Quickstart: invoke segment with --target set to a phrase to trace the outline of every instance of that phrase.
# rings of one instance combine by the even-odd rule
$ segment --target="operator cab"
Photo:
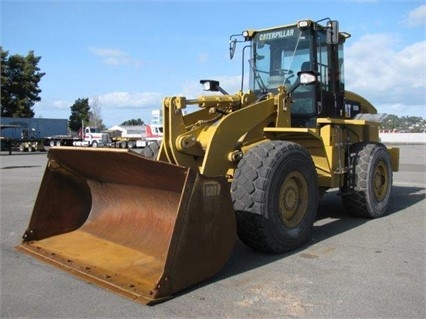
[[[301,20],[297,24],[256,31],[245,31],[243,35],[246,41],[251,41],[250,49],[251,55],[249,60],[250,70],[249,87],[259,98],[269,92],[277,93],[280,86],[285,86],[288,91],[292,91],[291,96],[293,102],[291,107],[292,127],[315,127],[317,117],[344,117],[344,88],[343,63],[343,44],[350,35],[338,32],[337,21],[328,20],[327,27],[309,20]],[[311,71],[317,75],[317,82],[312,85],[297,85],[299,80],[298,73],[302,71]]]

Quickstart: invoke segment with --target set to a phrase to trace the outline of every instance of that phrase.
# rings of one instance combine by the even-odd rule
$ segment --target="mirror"
[[[327,43],[330,44],[338,44],[339,40],[339,30],[338,21],[336,20],[331,20],[327,25]]]
[[[233,40],[232,41],[231,39],[229,48],[230,54],[230,59],[232,60],[234,56],[235,52],[236,45],[237,41],[236,39]]]

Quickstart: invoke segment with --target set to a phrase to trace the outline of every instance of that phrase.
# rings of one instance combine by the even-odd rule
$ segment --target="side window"
[[[338,65],[339,79],[339,83],[341,92],[344,92],[344,85],[345,81],[344,72],[344,65],[343,60],[344,62],[343,51],[343,45],[341,42],[338,47]]]
[[[294,101],[292,105],[292,114],[302,116],[309,116],[315,112],[314,95],[315,86],[305,86],[301,85],[294,91],[293,96]],[[296,56],[292,57],[293,61],[292,63],[296,74],[300,71],[307,71],[313,68],[311,61],[309,48],[308,48],[298,50]]]
[[[330,85],[329,72],[329,60],[326,39],[326,37],[324,33],[318,33],[318,39],[317,55],[318,71],[320,75],[321,87],[322,90],[326,91],[330,91],[331,89]]]

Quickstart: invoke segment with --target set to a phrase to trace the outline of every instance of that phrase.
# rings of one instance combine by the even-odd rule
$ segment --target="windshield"
[[[99,128],[95,128],[91,127],[90,129],[90,133],[100,133],[100,129]]]
[[[257,93],[262,93],[276,89],[283,84],[288,87],[293,84],[297,77],[297,73],[303,69],[310,70],[310,47],[308,31],[302,31],[295,26],[291,26],[257,33],[253,40],[252,55],[250,62],[251,71],[250,88]]]

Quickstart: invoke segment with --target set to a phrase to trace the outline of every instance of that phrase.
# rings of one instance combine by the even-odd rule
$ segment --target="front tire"
[[[237,214],[237,232],[240,239],[248,246],[265,252],[282,253],[295,248],[306,242],[311,234],[312,227],[316,217],[319,193],[318,188],[318,180],[315,167],[309,153],[301,146],[294,143],[282,141],[271,141],[257,145],[245,155],[238,165],[231,187],[231,192],[234,208]]]
[[[353,145],[350,150],[350,169],[348,181],[348,185],[341,188],[342,200],[345,208],[348,213],[354,216],[360,217],[377,218],[383,216],[386,212],[389,206],[392,183],[392,174],[391,161],[389,153],[384,145],[379,143],[358,143]]]

